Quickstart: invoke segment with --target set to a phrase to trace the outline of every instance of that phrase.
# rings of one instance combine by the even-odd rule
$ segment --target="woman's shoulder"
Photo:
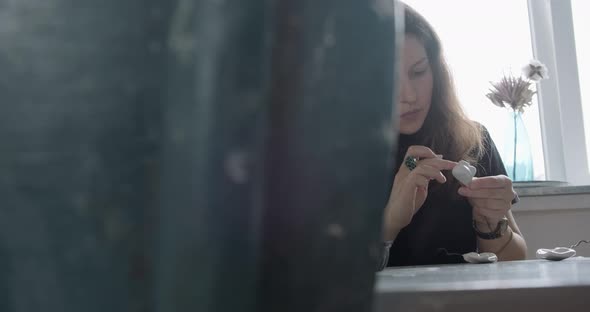
[[[489,154],[497,151],[493,140],[491,135],[486,126],[476,121],[471,121],[479,135],[478,142],[479,140],[478,148],[474,149],[475,155],[477,155],[476,159],[480,160],[483,158],[493,156]]]
[[[484,125],[476,121],[472,121],[475,125],[477,129],[479,129],[482,138],[482,142],[485,144],[489,142],[493,142],[491,138],[490,132],[488,130]]]

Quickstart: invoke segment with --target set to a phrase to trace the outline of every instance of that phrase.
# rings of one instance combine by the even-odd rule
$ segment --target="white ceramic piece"
[[[563,247],[556,247],[558,248],[550,249],[546,249],[542,248],[537,250],[536,255],[537,259],[545,259],[554,261],[558,261],[572,257],[576,255],[576,251],[574,249]]]
[[[475,167],[471,165],[466,161],[462,160],[453,168],[452,172],[453,176],[462,184],[466,186],[471,182],[477,171]]]
[[[463,254],[463,257],[466,262],[473,263],[493,263],[498,261],[498,260],[497,256],[493,253],[485,252],[480,254],[475,252],[471,252],[469,253]]]

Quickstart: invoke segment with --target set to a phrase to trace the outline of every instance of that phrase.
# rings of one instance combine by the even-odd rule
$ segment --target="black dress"
[[[477,250],[477,241],[472,225],[472,207],[464,197],[439,194],[429,194],[424,204],[414,216],[410,224],[401,230],[390,248],[387,266],[399,266],[456,263],[465,262],[460,255]],[[500,156],[488,132],[482,126],[485,152],[476,165],[478,177],[500,175],[505,175],[506,172]],[[400,168],[404,156],[409,146],[421,144],[417,136],[400,135],[396,171]],[[458,186],[449,191],[457,192]]]

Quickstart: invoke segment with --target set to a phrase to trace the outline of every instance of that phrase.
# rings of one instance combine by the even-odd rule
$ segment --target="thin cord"
[[[583,243],[590,244],[590,241],[588,240],[582,240],[578,241],[575,245],[570,246],[571,249],[573,249],[577,247],[581,244]]]
[[[456,253],[452,253],[448,252],[448,250],[444,248],[438,248],[437,252],[438,250],[439,254],[440,252],[444,252],[446,256],[463,256],[463,254]]]

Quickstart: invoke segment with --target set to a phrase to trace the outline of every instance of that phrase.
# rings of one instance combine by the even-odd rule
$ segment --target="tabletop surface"
[[[495,263],[491,264],[468,264],[391,268],[378,273],[376,278],[374,311],[451,311],[455,312],[468,311],[489,312],[556,311],[590,311],[590,258],[574,257],[563,261],[533,260]]]
[[[376,291],[381,292],[449,291],[455,291],[485,289],[558,287],[563,286],[585,286],[590,287],[590,258],[575,257],[561,261],[534,260],[491,263],[493,264],[463,264],[397,268],[387,269],[377,274]]]

